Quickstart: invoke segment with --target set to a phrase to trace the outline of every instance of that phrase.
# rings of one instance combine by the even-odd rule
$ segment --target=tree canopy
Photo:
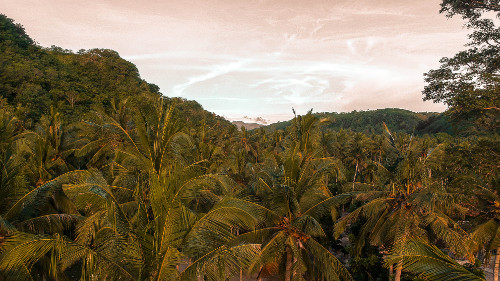
[[[481,128],[494,129],[499,129],[500,97],[500,28],[497,23],[500,18],[500,11],[499,0],[483,0],[479,1],[465,0],[444,0],[441,5],[441,12],[445,13],[448,17],[461,16],[466,22],[465,26],[472,31],[469,36],[470,42],[466,45],[470,48],[460,52],[450,58],[441,58],[441,66],[437,69],[431,70],[425,74],[425,81],[428,83],[423,90],[424,100],[432,100],[436,102],[443,102],[449,106],[449,113],[458,120],[474,120]]]
[[[238,129],[222,118],[203,109],[196,101],[161,96],[158,87],[141,79],[136,67],[111,50],[102,49],[82,50],[76,53],[56,47],[42,48],[26,35],[23,28],[0,14],[0,241],[0,280],[235,280],[335,281],[346,280],[485,280],[480,258],[487,262],[496,254],[494,279],[498,280],[500,264],[500,183],[498,160],[500,156],[500,138],[495,130],[479,132],[469,125],[451,127],[446,115],[434,113],[415,113],[398,109],[345,113],[324,113],[296,115],[291,121],[253,130]],[[453,115],[473,118],[491,127],[497,116],[490,103],[495,101],[498,55],[489,45],[498,41],[490,22],[479,17],[487,9],[495,11],[498,1],[443,1],[443,12],[462,15],[481,32],[471,36],[476,47],[445,61],[441,69],[427,73],[431,98],[446,101]],[[454,259],[468,260],[464,267]]]

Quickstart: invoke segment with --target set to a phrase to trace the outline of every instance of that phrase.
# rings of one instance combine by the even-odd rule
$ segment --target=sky
[[[29,35],[42,46],[54,45],[75,51],[80,49],[103,48],[112,49],[137,66],[143,79],[158,86],[165,96],[177,96],[197,101],[206,109],[229,119],[248,121],[252,118],[262,117],[270,123],[293,118],[292,107],[300,115],[311,109],[315,112],[345,112],[386,108],[402,108],[414,111],[444,111],[445,105],[422,101],[421,91],[425,85],[423,73],[439,66],[439,58],[453,55],[463,49],[468,37],[460,18],[449,19],[439,13],[439,0],[297,0],[106,0],[70,1],[66,0],[0,0],[0,12],[22,24]]]

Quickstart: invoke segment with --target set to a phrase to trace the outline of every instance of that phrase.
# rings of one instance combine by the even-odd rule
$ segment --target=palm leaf
[[[314,266],[318,267],[321,274],[325,280],[353,280],[349,272],[339,260],[329,251],[316,241],[313,239],[309,239],[304,245],[309,251],[312,255],[316,261],[314,264]]]
[[[401,262],[404,270],[420,275],[425,278],[438,281],[442,280],[459,281],[484,281],[484,279],[473,274],[457,263],[457,262],[441,251],[435,246],[430,244],[419,238],[408,238],[399,242],[397,247],[393,249],[390,255],[386,257],[385,262],[387,266]]]

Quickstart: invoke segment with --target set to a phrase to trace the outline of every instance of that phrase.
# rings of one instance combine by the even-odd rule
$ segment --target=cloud
[[[312,108],[318,111],[341,111],[374,107],[399,107],[423,110],[444,107],[421,101],[420,92],[424,85],[422,73],[438,66],[440,57],[453,55],[467,41],[460,19],[448,19],[438,14],[439,1],[422,2],[389,0],[385,1],[362,0],[355,2],[347,0],[330,1],[270,0],[253,1],[239,0],[223,0],[205,1],[197,0],[175,1],[105,1],[91,0],[91,5],[87,2],[55,0],[19,1],[3,1],[3,12],[23,24],[30,35],[46,46],[55,45],[76,50],[83,48],[112,48],[137,65],[143,78],[158,85],[165,94],[198,100],[205,108],[227,116],[261,116],[273,120],[291,117],[291,107],[303,113]]]
[[[209,72],[202,75],[191,77],[188,82],[182,84],[176,85],[172,88],[172,95],[177,96],[184,96],[184,90],[193,85],[197,83],[209,80],[236,70],[240,68],[249,62],[249,60],[240,60],[238,61],[215,65],[212,68]]]

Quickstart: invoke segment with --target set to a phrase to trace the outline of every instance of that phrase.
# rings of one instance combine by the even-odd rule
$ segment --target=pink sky
[[[261,116],[272,121],[285,120],[292,117],[292,106],[300,115],[313,107],[315,112],[349,111],[395,107],[418,111],[444,111],[445,105],[422,101],[423,73],[439,66],[440,57],[453,55],[464,48],[467,38],[460,19],[449,19],[438,13],[440,1],[380,0],[341,1],[311,0],[213,0],[128,1],[0,0],[0,11],[24,26],[28,34],[42,46],[54,45],[73,50],[96,48],[108,48],[118,51],[121,56],[137,65],[143,78],[158,85],[165,95],[197,100],[206,109],[232,119]]]

